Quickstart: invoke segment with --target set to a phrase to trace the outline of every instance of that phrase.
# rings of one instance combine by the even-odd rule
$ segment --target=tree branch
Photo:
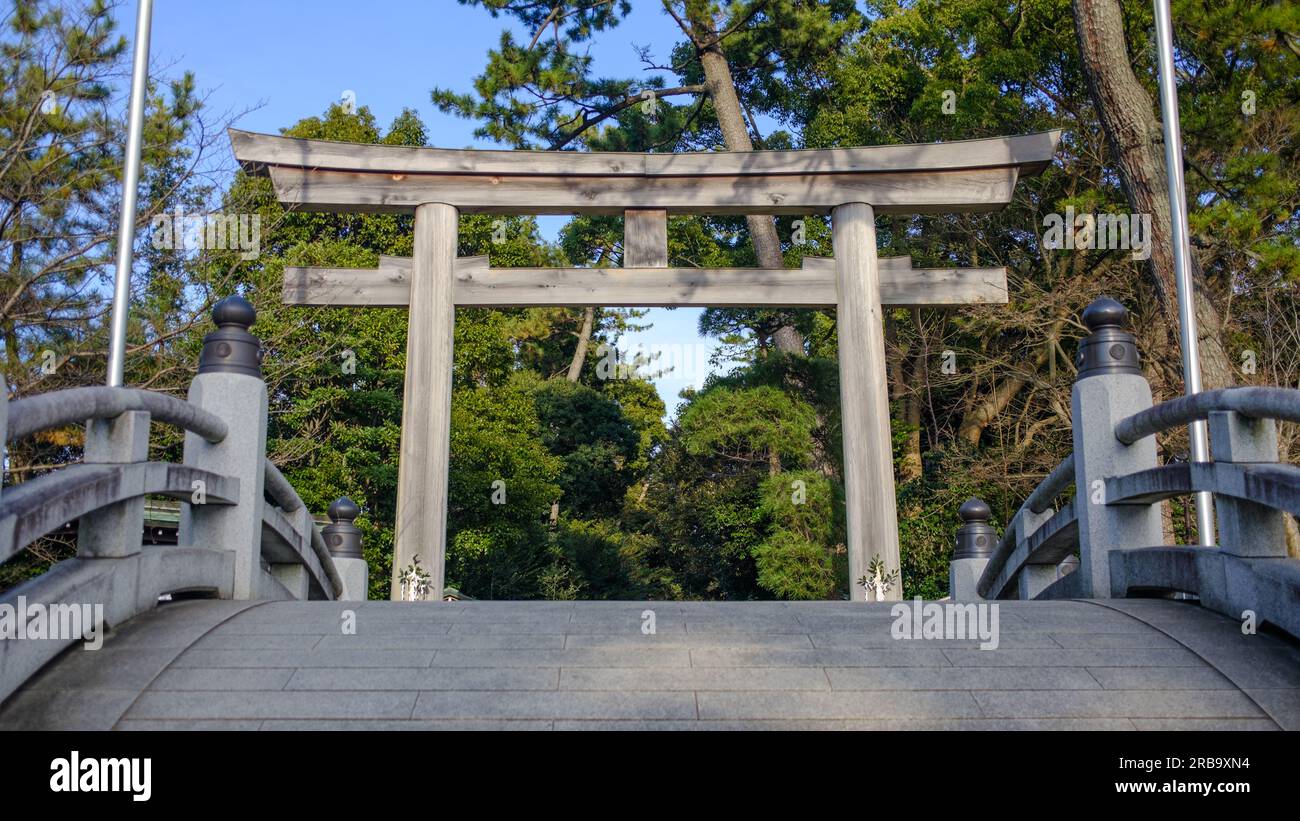
[[[640,94],[629,97],[609,108],[601,111],[593,117],[584,111],[583,118],[574,132],[563,137],[555,136],[552,140],[549,150],[559,150],[571,142],[591,127],[633,106],[646,101]],[[693,94],[703,94],[707,92],[707,88],[701,84],[695,84],[667,89],[646,89],[653,92],[655,98]]]

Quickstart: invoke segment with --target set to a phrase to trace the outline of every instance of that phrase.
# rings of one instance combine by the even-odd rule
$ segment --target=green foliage
[[[837,582],[833,566],[823,546],[800,538],[795,533],[779,530],[755,548],[758,584],[779,598],[794,599],[829,599],[837,588]]]
[[[552,563],[541,521],[550,502],[561,493],[557,482],[563,462],[549,453],[541,443],[539,424],[529,392],[511,384],[502,387],[465,389],[453,392],[447,572],[448,583],[474,598],[537,598],[541,576]]]
[[[624,417],[618,404],[590,387],[565,380],[548,380],[534,393],[534,400],[542,432],[542,443],[549,452],[560,457],[565,466],[557,482],[563,491],[565,508],[573,515],[586,516],[616,515],[621,506],[624,495],[633,478],[630,465],[637,453],[639,438],[636,430]]]
[[[783,460],[789,465],[805,460],[810,452],[815,413],[809,405],[769,385],[746,389],[714,388],[699,395],[683,412],[681,418],[682,443],[690,455],[710,455],[742,463],[766,462],[774,473],[779,471]]]
[[[114,6],[103,0],[14,0],[0,17],[0,368],[10,398],[103,382],[106,370],[108,296],[111,292],[126,124],[114,102],[114,89],[131,68],[127,45],[113,22]],[[196,137],[210,128],[201,121],[202,105],[191,74],[183,73],[167,84],[152,82],[146,87],[140,184],[138,266],[129,273],[134,301],[127,325],[127,383],[174,391],[178,374],[190,373],[193,348],[180,333],[193,315],[194,303],[186,268],[147,244],[152,218],[178,207],[190,209],[208,200],[211,185],[195,172],[202,149]],[[79,425],[8,443],[5,462],[6,484],[21,483],[81,457],[82,431]],[[0,567],[0,590],[43,572],[52,564],[74,554],[67,538],[58,536],[42,540]],[[167,430],[155,439],[157,458],[179,448],[179,434]]]
[[[449,518],[454,527],[475,528],[505,521],[520,527],[540,521],[542,513],[561,491],[557,481],[562,469],[562,461],[550,454],[542,444],[538,420],[533,408],[533,398],[523,391],[507,387],[500,389],[481,388],[454,392],[452,399],[451,476],[449,498]],[[498,482],[504,485],[504,503],[494,491]]]
[[[666,550],[664,558],[687,594],[708,598],[836,598],[847,589],[841,495],[836,482],[818,470],[796,469],[812,462],[821,435],[820,410],[770,384],[752,384],[774,376],[760,368],[718,382],[702,393],[688,395],[677,426],[654,466],[644,507],[630,506],[628,518],[637,523],[641,514]]]
[[[652,79],[601,76],[590,51],[629,14],[630,2],[461,0],[518,24],[495,43],[470,93],[434,89],[437,109],[478,121],[478,134],[509,147],[668,152],[715,149],[724,142],[699,55],[714,30],[756,148],[779,149],[924,142],[1064,128],[1061,155],[1040,177],[1021,181],[1011,206],[993,215],[882,215],[876,223],[881,250],[928,266],[1006,266],[1010,305],[887,311],[886,335],[905,594],[942,597],[960,502],[977,494],[1004,516],[1070,447],[1068,400],[1077,311],[1103,289],[1127,300],[1142,331],[1151,299],[1142,266],[1116,253],[1043,251],[1037,232],[1045,212],[1127,210],[1079,65],[1069,0],[751,0],[661,3],[683,30],[679,42],[662,44]],[[457,311],[454,345],[447,581],[474,598],[805,599],[848,595],[835,312],[721,307],[703,311],[698,331],[722,343],[714,364],[731,369],[684,393],[674,422],[645,378],[608,378],[600,364],[644,316],[643,310],[562,308]],[[148,90],[142,220],[177,207],[258,215],[262,255],[158,249],[143,232],[133,284],[128,382],[181,393],[193,368],[211,302],[236,290],[255,302],[271,406],[270,453],[314,512],[345,494],[359,503],[373,598],[388,598],[406,353],[405,310],[310,310],[280,303],[286,266],[374,267],[380,255],[411,255],[411,215],[314,213],[280,206],[269,180],[238,173],[223,191],[193,174],[206,128],[192,76]],[[127,53],[102,0],[86,0],[70,11],[48,2],[16,2],[0,37],[0,250],[0,327],[11,395],[101,381],[106,283],[125,128],[104,106]],[[1295,5],[1252,0],[1207,5],[1177,0],[1174,11],[1193,245],[1212,289],[1232,301],[1224,343],[1260,354],[1261,382],[1297,384],[1300,318],[1293,292],[1300,275],[1300,173],[1296,159],[1300,98]],[[532,216],[462,215],[458,253],[489,256],[493,266],[622,265],[622,217],[584,214],[545,242]],[[756,264],[744,216],[671,215],[667,229],[670,266],[726,267]],[[429,143],[427,126],[408,108],[384,128],[369,110],[332,106],[283,130],[291,136],[410,147]],[[9,449],[10,482],[80,457],[80,430],[67,429]],[[832,254],[829,219],[813,214],[776,219],[785,265]],[[1141,82],[1154,91],[1148,2],[1122,0],[1131,63]],[[0,587],[41,571],[69,548],[50,543],[0,567]],[[1172,389],[1158,375],[1177,353],[1144,350],[1159,392]],[[773,338],[785,327],[804,337],[800,354],[778,353]],[[180,437],[162,430],[154,458],[177,458]],[[43,350],[59,355],[57,375],[39,370]],[[955,374],[937,367],[944,350],[960,363]]]
[[[616,520],[591,519],[587,520],[565,520],[560,523],[554,539],[554,548],[565,578],[569,580],[576,597],[591,599],[658,600],[680,598],[680,590],[673,581],[671,573],[650,563],[659,546],[650,535],[625,532]]]
[[[815,471],[799,471],[771,476],[761,485],[760,511],[772,521],[770,535],[754,549],[759,585],[779,598],[796,599],[832,599],[841,586],[836,569],[833,536],[838,530],[835,519],[835,488],[827,477]]]
[[[837,498],[835,484],[828,478],[815,470],[785,472],[765,479],[761,485],[759,511],[777,524],[777,529],[787,531],[803,540],[825,546],[830,545],[837,530],[837,508],[842,506],[842,499]]]
[[[449,534],[446,568],[448,584],[473,598],[498,599],[564,598],[553,575],[555,566],[540,525],[520,526],[504,520],[477,527],[461,529]],[[546,588],[548,577],[551,587]]]

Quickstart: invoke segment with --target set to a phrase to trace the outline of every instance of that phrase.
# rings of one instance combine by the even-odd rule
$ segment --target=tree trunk
[[[901,478],[905,481],[919,478],[923,472],[921,440],[922,407],[924,390],[923,385],[927,360],[924,347],[919,344],[913,359],[910,388],[905,398],[904,421],[907,427],[907,436],[900,468]]]
[[[688,5],[689,21],[694,30],[691,35],[697,47],[708,91],[728,151],[754,151],[754,146],[746,126],[731,71],[710,19],[695,6]],[[784,268],[784,261],[774,219],[765,215],[748,215],[746,219],[759,266],[766,268]],[[785,353],[803,354],[804,338],[793,326],[781,326],[773,336],[776,348]]]
[[[583,321],[579,332],[577,345],[566,376],[567,380],[572,383],[578,382],[583,367],[594,325],[594,307],[587,307],[584,311]],[[558,524],[559,508],[559,500],[554,500],[551,506],[549,516],[549,523],[552,528]]]
[[[972,445],[977,445],[984,430],[1011,402],[1030,381],[1027,377],[1017,375],[1008,377],[996,385],[991,394],[964,414],[958,432],[958,437]],[[1039,347],[1033,362],[1034,371],[1039,370],[1046,364],[1053,350],[1051,345],[1045,344]],[[1053,323],[1047,334],[1048,340],[1054,339],[1060,332],[1066,321],[1059,317]]]
[[[594,307],[585,308],[581,329],[579,333],[577,346],[567,373],[567,381],[572,382],[578,382],[583,367],[594,325]]]
[[[977,445],[984,429],[1004,410],[1029,381],[1021,376],[1011,376],[997,384],[989,396],[975,405],[963,418],[958,431],[958,437],[972,445]],[[1041,352],[1035,362],[1035,367],[1041,367],[1047,356]]]
[[[1134,73],[1128,58],[1121,9],[1118,0],[1072,0],[1077,38],[1090,95],[1116,163],[1129,206],[1134,213],[1152,215],[1151,255],[1149,263],[1161,312],[1169,329],[1179,328],[1167,175],[1165,170],[1163,132],[1149,95]],[[1194,253],[1190,260],[1204,384],[1207,389],[1234,385],[1237,376],[1222,342],[1223,324]]]
[[[892,320],[885,321],[885,350],[895,353],[885,362],[889,371],[889,398],[902,402],[902,419],[907,427],[907,437],[898,470],[898,478],[905,482],[918,478],[922,472],[922,460],[920,456],[920,417],[926,392],[926,341],[919,335],[924,333],[920,324],[920,310],[914,308],[911,312],[911,320],[917,329],[918,338],[910,352],[898,348],[898,324]]]

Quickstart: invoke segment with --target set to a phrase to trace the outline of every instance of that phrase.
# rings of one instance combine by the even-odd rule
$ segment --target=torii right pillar
[[[884,334],[874,209],[867,203],[847,203],[832,209],[833,244],[838,290],[837,322],[846,516],[851,600],[901,600],[903,598],[884,342]],[[860,585],[876,556],[883,560],[882,574],[888,585],[882,596],[872,585]]]

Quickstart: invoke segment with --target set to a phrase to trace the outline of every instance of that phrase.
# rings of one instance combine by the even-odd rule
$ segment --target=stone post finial
[[[329,506],[328,513],[332,523],[321,528],[321,534],[343,583],[343,591],[339,597],[340,601],[365,601],[368,597],[368,566],[362,551],[362,534],[353,522],[361,512],[359,507],[353,500],[342,496]]]
[[[1092,332],[1079,344],[1078,375],[1072,388],[1071,411],[1076,491],[1074,508],[1079,526],[1080,568],[1071,584],[1071,595],[1088,598],[1103,598],[1112,596],[1110,555],[1116,551],[1162,545],[1163,541],[1159,504],[1109,505],[1106,496],[1108,479],[1157,467],[1155,437],[1146,437],[1127,446],[1115,437],[1116,426],[1125,419],[1152,407],[1151,389],[1142,373],[1135,338],[1123,329],[1128,315],[1123,305],[1108,297],[1099,297],[1082,312],[1082,319]],[[1039,581],[1047,582],[1050,577],[1046,570]],[[1030,591],[1036,598],[1045,588]]]
[[[332,556],[339,558],[363,558],[361,531],[355,526],[354,521],[360,513],[360,507],[348,497],[341,497],[330,505],[328,513],[332,523],[322,528],[321,533]]]
[[[235,553],[235,569],[231,597],[240,601],[262,597],[264,581],[275,578],[263,571],[261,552],[266,464],[267,388],[262,378],[260,341],[247,330],[257,318],[252,304],[237,295],[219,301],[211,312],[218,329],[205,336],[196,376],[191,382],[187,401],[225,421],[229,434],[219,443],[210,443],[190,431],[185,434],[184,461],[187,466],[215,472],[237,480],[240,486],[236,505],[208,505],[201,494],[182,507],[178,538],[182,546],[217,546]],[[272,595],[279,595],[284,585],[279,583],[268,589]],[[301,580],[285,577],[297,589]]]
[[[991,509],[983,500],[973,497],[965,502],[958,511],[963,523],[956,533],[955,547],[949,568],[949,595],[955,601],[976,601],[980,599],[977,589],[978,583],[997,544],[997,531],[988,523],[991,516]]]
[[[973,497],[960,506],[959,514],[964,524],[957,531],[953,559],[989,558],[996,546],[997,536],[995,529],[988,524],[991,517],[991,509],[983,500]]]
[[[248,331],[257,318],[256,310],[249,301],[237,295],[232,295],[221,300],[212,308],[211,317],[219,329],[205,336],[197,373],[238,373],[261,378],[260,366],[262,354],[260,340]]]
[[[1082,313],[1082,319],[1092,333],[1080,342],[1076,362],[1079,379],[1105,374],[1115,374],[1124,373],[1141,375],[1140,361],[1134,336],[1124,330],[1127,320],[1127,311],[1122,304],[1108,297],[1096,298]]]

